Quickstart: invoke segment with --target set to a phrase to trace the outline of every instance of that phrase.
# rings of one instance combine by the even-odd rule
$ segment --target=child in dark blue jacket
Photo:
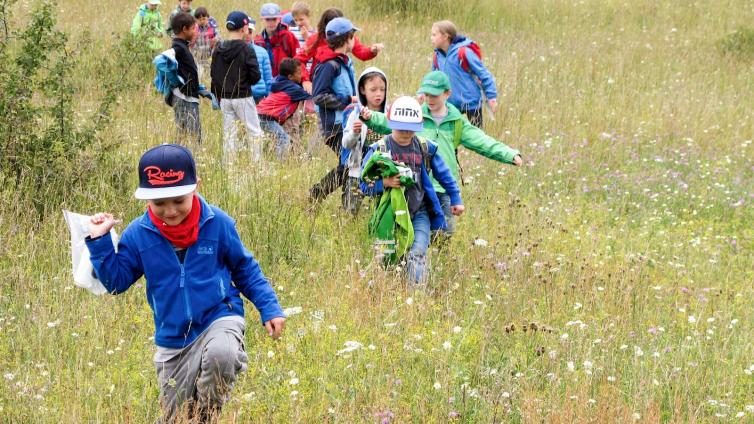
[[[326,34],[329,51],[323,51],[323,56],[314,71],[313,90],[313,101],[318,107],[319,122],[326,145],[332,149],[340,161],[342,146],[344,109],[352,103],[358,102],[353,66],[348,54],[353,48],[355,41],[354,35],[357,30],[348,19],[341,17],[330,20],[326,27]],[[339,164],[310,189],[310,201],[317,201],[323,200],[339,187],[343,186],[347,176],[347,171],[343,164]]]
[[[196,193],[198,182],[194,160],[189,150],[179,145],[164,144],[151,149],[144,154],[139,163],[140,183],[134,197],[147,201],[147,212],[130,223],[123,233],[116,252],[109,232],[116,222],[110,213],[97,213],[90,221],[90,235],[86,242],[97,278],[113,295],[124,292],[143,276],[146,280],[146,296],[153,313],[157,350],[154,357],[160,390],[160,403],[164,421],[204,422],[217,416],[240,372],[247,368],[247,357],[244,347],[245,319],[241,293],[255,305],[270,336],[278,339],[284,326],[285,318],[274,291],[254,258],[241,241],[232,218],[218,208],[210,205]]]
[[[282,125],[286,123],[297,110],[301,102],[311,99],[311,95],[305,91],[301,84],[303,71],[301,62],[294,58],[286,58],[281,61],[279,68],[279,74],[275,79],[272,85],[271,94],[265,98],[258,104],[257,109],[262,129],[272,134],[276,139],[276,155],[278,159],[285,159],[290,145],[290,136],[285,130]]]

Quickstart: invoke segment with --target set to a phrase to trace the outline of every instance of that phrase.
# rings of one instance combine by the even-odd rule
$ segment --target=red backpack
[[[459,48],[458,54],[460,65],[465,72],[472,73],[467,59],[467,48],[468,48],[479,57],[480,60],[482,60],[482,52],[480,46],[476,43],[472,41],[471,43],[466,46],[463,46]],[[439,65],[437,55],[437,50],[433,54],[433,68],[439,71]]]

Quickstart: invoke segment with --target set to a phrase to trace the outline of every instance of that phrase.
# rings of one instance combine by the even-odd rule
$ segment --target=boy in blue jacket
[[[86,241],[96,276],[113,295],[123,293],[141,277],[145,276],[147,300],[153,312],[157,350],[154,356],[160,390],[159,399],[164,422],[206,422],[217,417],[239,374],[247,368],[247,357],[244,346],[245,321],[242,294],[254,304],[269,335],[276,339],[280,337],[285,319],[275,293],[253,256],[244,246],[238,235],[233,219],[220,209],[210,205],[196,193],[198,182],[194,160],[189,150],[179,145],[165,144],[148,150],[141,158],[138,169],[140,181],[135,197],[148,203],[147,211],[128,225],[115,251],[109,231],[116,222],[110,213],[98,213],[90,219],[90,236]]]
[[[440,202],[433,186],[430,174],[439,182],[450,198],[450,210],[453,215],[460,216],[464,211],[459,188],[453,176],[441,156],[437,154],[438,146],[433,142],[416,136],[416,132],[424,131],[422,109],[415,98],[405,96],[397,99],[389,108],[387,114],[387,122],[392,131],[391,135],[378,142],[371,145],[362,162],[362,168],[367,163],[376,150],[389,154],[394,162],[401,162],[411,170],[415,184],[404,189],[414,233],[414,240],[407,256],[407,270],[409,281],[412,286],[422,286],[427,279],[426,258],[431,231],[446,229],[446,222]],[[400,174],[385,179],[381,179],[370,185],[362,180],[361,187],[364,193],[371,196],[382,194],[385,187],[401,188]]]
[[[352,103],[358,102],[356,95],[356,85],[353,66],[348,54],[353,48],[355,41],[354,35],[357,30],[347,18],[339,17],[331,20],[326,26],[325,33],[329,50],[321,49],[320,63],[316,67],[314,71],[313,90],[313,101],[319,107],[318,112],[320,126],[326,145],[334,151],[340,161],[342,146],[344,109]],[[321,201],[338,188],[344,185],[347,175],[344,164],[340,164],[329,172],[316,184],[309,191],[311,201]]]

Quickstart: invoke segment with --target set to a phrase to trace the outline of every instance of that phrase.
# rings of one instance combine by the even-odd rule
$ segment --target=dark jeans
[[[201,142],[202,134],[201,124],[199,112],[199,103],[193,102],[188,102],[179,98],[175,97],[173,105],[178,136],[177,142],[180,143],[185,140],[196,143]]]
[[[483,105],[479,105],[481,106],[477,109],[465,109],[460,112],[466,114],[471,124],[476,126],[481,129],[483,128]]]
[[[344,165],[340,163],[340,159],[342,148],[342,139],[343,133],[341,127],[340,130],[332,133],[326,138],[325,143],[336,155],[338,161],[338,165],[332,169],[316,184],[309,191],[311,199],[318,201],[326,199],[329,195],[340,187],[343,187],[347,178],[347,169]]]

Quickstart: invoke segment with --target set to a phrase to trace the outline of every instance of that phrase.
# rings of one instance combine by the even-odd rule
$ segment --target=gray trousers
[[[175,96],[173,105],[175,116],[175,121],[178,133],[176,142],[180,144],[187,141],[193,143],[199,143],[202,139],[202,131],[199,110],[199,103],[186,101]]]
[[[164,362],[155,362],[160,390],[159,401],[162,414],[161,423],[213,422],[219,418],[220,410],[225,402],[230,398],[230,393],[239,373],[246,370],[248,359],[244,346],[244,337],[245,325],[239,321],[223,320],[214,323],[190,345],[175,356]]]
[[[220,106],[223,117],[223,132],[224,142],[223,146],[224,160],[233,163],[239,147],[238,126],[238,120],[245,126],[253,161],[260,161],[262,154],[262,147],[261,140],[264,134],[261,128],[259,119],[253,97],[248,98],[230,99],[221,99]]]

